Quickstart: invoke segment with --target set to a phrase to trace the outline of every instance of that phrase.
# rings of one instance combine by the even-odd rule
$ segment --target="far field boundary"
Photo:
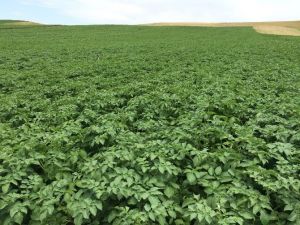
[[[256,32],[264,34],[282,35],[295,36],[300,36],[300,21],[281,21],[277,22],[248,22],[226,23],[212,23],[190,22],[166,22],[147,24],[143,24],[150,26],[188,26],[211,27],[252,27]],[[27,21],[17,20],[0,20],[0,28],[2,29],[23,28],[27,27],[27,28],[39,26],[45,26],[39,23]]]
[[[174,22],[176,23],[171,22],[153,23],[147,25],[154,26],[190,26],[211,27],[253,27],[256,32],[265,34],[282,35],[296,36],[300,36],[300,21],[281,21],[277,22],[254,22],[226,23],[208,23],[186,22]]]

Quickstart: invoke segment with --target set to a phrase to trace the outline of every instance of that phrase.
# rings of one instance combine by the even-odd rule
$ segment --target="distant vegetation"
[[[36,26],[41,25],[41,24],[33,22],[28,21],[16,20],[0,20],[0,29],[3,28],[15,27],[26,26],[26,27],[31,26]]]
[[[0,20],[0,24],[5,24],[15,22],[24,22],[20,20]]]
[[[225,28],[124,26],[35,26],[23,28],[0,29],[0,225],[36,225],[40,224],[59,225],[103,225],[107,224],[124,225],[149,225],[153,224],[188,225],[269,225],[295,225],[300,224],[300,37],[263,35],[257,33],[251,28]]]

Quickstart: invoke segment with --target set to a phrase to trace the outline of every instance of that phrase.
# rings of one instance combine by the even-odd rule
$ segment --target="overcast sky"
[[[20,19],[52,24],[138,24],[156,22],[209,22],[264,21],[293,20],[300,20],[300,0],[0,0],[0,19]]]

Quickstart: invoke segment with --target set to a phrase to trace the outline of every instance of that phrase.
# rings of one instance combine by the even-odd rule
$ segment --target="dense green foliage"
[[[60,26],[17,29],[0,29],[0,225],[14,224],[85,225],[110,224],[120,225],[139,224],[196,224],[285,225],[300,224],[300,92],[300,38],[261,35],[248,28],[147,27],[129,26]]]

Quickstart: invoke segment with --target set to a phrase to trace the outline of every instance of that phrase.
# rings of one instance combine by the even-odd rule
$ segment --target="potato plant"
[[[296,225],[300,223],[300,38],[257,34],[250,28],[145,27],[141,26],[44,26],[21,28],[4,28],[0,28],[0,225],[22,224],[27,225],[49,224],[54,225],[152,225],[156,224],[187,225],[269,225]]]

